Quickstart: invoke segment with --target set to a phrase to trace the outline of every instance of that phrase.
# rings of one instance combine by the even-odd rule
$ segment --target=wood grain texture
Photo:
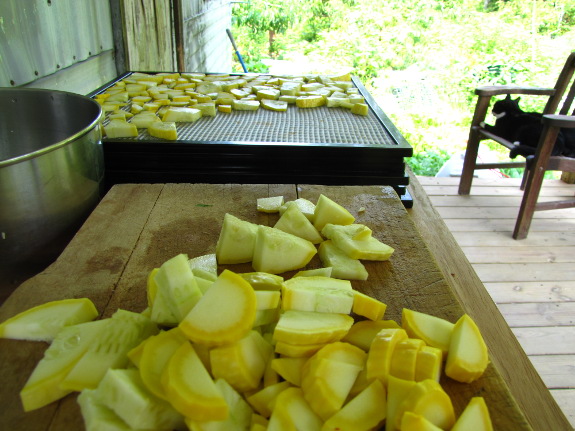
[[[522,347],[484,287],[482,282],[458,245],[456,239],[449,231],[438,212],[432,205],[429,198],[415,177],[410,174],[410,183],[409,190],[416,203],[409,212],[424,239],[438,260],[439,265],[451,287],[479,326],[491,352],[491,359],[506,381],[512,393],[534,430],[573,430],[568,421],[550,394],[541,378],[525,354]]]
[[[23,309],[46,300],[71,296],[87,296],[93,299],[103,316],[110,316],[118,307],[141,312],[145,307],[145,280],[150,270],[179,253],[188,253],[190,257],[214,251],[224,214],[230,212],[240,218],[260,224],[273,225],[278,216],[256,212],[255,204],[258,197],[283,195],[287,201],[301,196],[315,202],[321,192],[349,209],[359,222],[370,226],[376,237],[397,249],[389,262],[374,262],[365,264],[370,275],[366,282],[353,282],[354,287],[387,303],[386,318],[399,320],[402,307],[409,307],[454,321],[467,311],[480,323],[490,349],[492,363],[482,378],[472,384],[463,384],[444,378],[442,382],[452,397],[458,414],[472,396],[485,396],[497,430],[527,430],[531,428],[504,381],[512,383],[514,393],[530,389],[529,402],[538,403],[537,414],[558,430],[566,429],[547,391],[518,345],[509,328],[500,317],[480,283],[468,292],[457,291],[463,307],[453,292],[454,280],[473,279],[474,273],[459,262],[446,264],[442,255],[454,256],[458,247],[441,237],[440,250],[433,255],[393,190],[387,187],[340,187],[277,185],[228,185],[168,184],[164,185],[115,185],[58,261],[47,271],[23,284],[0,310],[0,316],[6,318]],[[41,343],[1,340],[0,376],[5,383],[0,392],[5,407],[0,414],[0,428],[15,430],[75,430],[83,427],[74,395],[38,411],[23,414],[17,395],[45,348]],[[238,272],[252,270],[250,264],[227,266]],[[316,256],[309,267],[321,265]],[[519,370],[523,383],[513,380]],[[434,214],[429,223],[436,223],[439,218]]]
[[[510,208],[497,214],[502,218],[493,218],[493,207],[509,205],[508,196],[521,197],[520,179],[503,178],[497,179],[475,178],[470,196],[458,196],[457,191],[458,177],[417,177],[437,211],[445,215],[443,220],[457,241],[507,322],[517,336],[520,343],[571,424],[575,429],[575,392],[573,383],[575,375],[572,358],[575,353],[575,326],[573,322],[572,304],[575,299],[575,283],[571,269],[575,259],[572,252],[575,241],[575,210],[562,210],[564,218],[542,218],[546,213],[536,213],[527,239],[518,241],[510,237],[518,213]],[[568,198],[573,196],[574,187],[559,180],[544,180],[542,195]]]
[[[8,298],[0,309],[0,321],[4,320],[28,308],[49,301],[75,297],[88,297],[93,301],[100,313],[104,311],[115,290],[152,209],[163,186],[159,185],[150,185],[144,188],[129,185],[120,190],[111,190],[95,210],[59,258],[43,272],[25,282]],[[0,379],[3,383],[1,399],[3,407],[0,411],[0,429],[24,430],[47,429],[56,416],[59,405],[55,403],[43,409],[24,414],[18,395],[36,364],[42,357],[47,345],[42,343],[0,339]],[[66,399],[60,404],[68,406],[67,410],[76,412],[63,417],[77,417],[76,403]],[[59,429],[83,429],[65,426]]]
[[[175,54],[175,49],[172,37],[173,32],[172,28],[171,7],[171,0],[125,0],[121,2],[123,22],[123,34],[126,50],[126,69],[133,71],[170,71],[176,69]]]

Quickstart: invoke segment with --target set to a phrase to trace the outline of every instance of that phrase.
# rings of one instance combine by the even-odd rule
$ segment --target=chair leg
[[[536,155],[530,169],[518,216],[513,234],[513,239],[523,239],[527,237],[536,207],[545,172],[559,129],[556,127],[551,127],[545,126],[541,136]]]
[[[484,121],[491,98],[491,96],[479,96],[477,102],[470,129],[469,137],[458,191],[458,194],[463,195],[469,195],[475,169],[481,137],[477,129],[481,122]]]
[[[522,177],[522,181],[520,186],[520,190],[524,191],[526,186],[533,163],[533,156],[529,156],[526,158],[526,162],[523,176]]]
[[[459,195],[469,195],[474,174],[480,141],[479,133],[475,130],[472,129],[470,132],[461,175],[458,192]]]

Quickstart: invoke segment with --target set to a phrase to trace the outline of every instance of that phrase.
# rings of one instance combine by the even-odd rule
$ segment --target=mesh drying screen
[[[396,142],[370,109],[368,116],[353,115],[348,109],[323,107],[304,109],[290,106],[286,112],[278,112],[262,109],[255,111],[234,111],[228,114],[219,112],[215,117],[204,117],[193,123],[177,123],[178,133],[178,140],[185,140],[205,142],[222,141],[255,142],[308,143],[339,145],[364,145],[397,146]],[[141,130],[137,140],[157,140],[148,134],[145,130]]]

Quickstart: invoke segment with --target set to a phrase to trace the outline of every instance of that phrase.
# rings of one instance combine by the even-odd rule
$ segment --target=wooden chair
[[[575,206],[575,199],[566,201],[538,203],[537,201],[545,172],[549,170],[558,170],[568,172],[575,171],[575,159],[561,156],[550,156],[560,128],[575,128],[575,111],[569,113],[575,94],[575,82],[571,84],[575,69],[575,52],[572,52],[566,62],[553,89],[529,87],[505,86],[497,86],[481,87],[475,90],[478,98],[472,122],[458,191],[459,195],[469,195],[475,169],[490,169],[508,167],[526,167],[521,187],[524,192],[520,209],[513,235],[515,239],[526,238],[534,211],[572,207]],[[528,163],[522,162],[478,163],[477,158],[480,140],[490,139],[504,146],[510,150],[514,147],[513,143],[493,134],[482,128],[481,124],[485,119],[493,96],[509,94],[549,96],[548,100],[544,109],[542,122],[544,126],[535,154]],[[558,108],[563,100],[563,104],[558,113]]]

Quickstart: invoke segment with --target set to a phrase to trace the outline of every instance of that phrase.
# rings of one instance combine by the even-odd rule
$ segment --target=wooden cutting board
[[[103,317],[111,316],[118,308],[139,312],[146,308],[146,279],[149,271],[179,253],[186,253],[191,257],[214,252],[224,214],[228,212],[238,217],[258,224],[273,225],[279,216],[257,213],[256,198],[283,195],[286,201],[302,197],[315,202],[321,192],[344,206],[356,217],[356,221],[371,228],[375,237],[395,248],[395,252],[388,262],[365,262],[370,278],[366,281],[352,281],[353,287],[388,304],[385,318],[400,321],[402,307],[432,314],[454,322],[465,312],[448,285],[434,259],[394,191],[389,187],[374,186],[240,185],[174,184],[114,185],[57,261],[42,273],[22,284],[0,308],[0,322],[30,307],[52,300],[75,297],[88,297],[93,301]],[[46,348],[46,343],[0,340],[0,425],[0,429],[19,430],[81,430],[84,426],[74,394],[34,412],[23,413],[18,394]],[[482,378],[471,384],[463,384],[444,377],[442,383],[452,398],[457,415],[473,396],[485,396],[496,431],[531,429],[508,389],[498,370],[491,364]],[[253,271],[249,264],[225,266],[237,272]],[[316,256],[308,267],[320,267],[320,260]]]

